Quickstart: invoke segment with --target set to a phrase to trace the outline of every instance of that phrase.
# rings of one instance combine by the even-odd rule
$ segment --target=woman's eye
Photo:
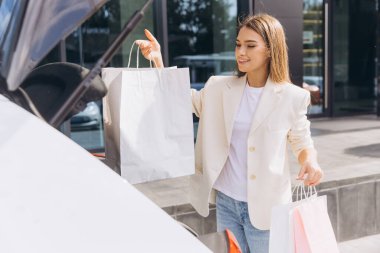
[[[254,45],[248,45],[248,48],[253,48],[257,46]]]
[[[236,47],[240,47],[241,45],[240,44],[236,44]]]

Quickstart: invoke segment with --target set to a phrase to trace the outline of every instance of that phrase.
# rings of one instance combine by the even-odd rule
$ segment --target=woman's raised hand
[[[145,34],[148,40],[136,40],[136,44],[139,46],[144,57],[148,60],[152,60],[157,68],[161,68],[164,67],[164,66],[160,49],[160,45],[154,36],[146,29],[144,29]]]

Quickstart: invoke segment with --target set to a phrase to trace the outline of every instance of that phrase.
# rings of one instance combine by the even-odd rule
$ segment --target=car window
[[[3,39],[4,41],[5,36],[4,36],[8,28],[11,18],[13,9],[14,9],[17,0],[0,0],[0,21],[1,19],[0,26],[0,45],[3,44]]]

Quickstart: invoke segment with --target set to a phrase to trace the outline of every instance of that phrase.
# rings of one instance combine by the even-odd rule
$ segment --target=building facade
[[[140,24],[127,39],[118,53],[113,59],[109,66],[118,67],[127,67],[130,49],[135,39],[144,38],[143,32],[144,28],[151,30],[160,41],[165,65],[172,66],[189,67],[192,87],[200,89],[211,75],[231,75],[235,69],[234,48],[238,20],[249,14],[265,12],[277,17],[285,28],[289,50],[289,64],[293,83],[311,91],[312,103],[309,113],[310,117],[330,117],[349,116],[361,114],[380,114],[380,64],[378,60],[380,56],[380,29],[379,0],[204,0],[200,1],[182,0],[155,0]],[[89,20],[52,51],[44,62],[65,61],[77,63],[90,69],[119,32],[132,13],[143,5],[145,1],[111,0]],[[82,127],[77,117],[76,121],[65,123],[62,129],[76,141],[89,150],[100,151],[104,148],[102,125],[95,125],[93,130]],[[136,55],[132,56],[132,64],[136,64]],[[142,61],[142,66],[149,66],[149,62]],[[101,100],[97,104],[101,115]]]

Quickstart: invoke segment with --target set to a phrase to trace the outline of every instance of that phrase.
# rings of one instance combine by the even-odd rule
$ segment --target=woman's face
[[[236,39],[235,55],[238,66],[239,71],[249,73],[249,72],[266,71],[268,66],[269,60],[269,52],[262,37],[252,29],[243,26],[240,30]]]

